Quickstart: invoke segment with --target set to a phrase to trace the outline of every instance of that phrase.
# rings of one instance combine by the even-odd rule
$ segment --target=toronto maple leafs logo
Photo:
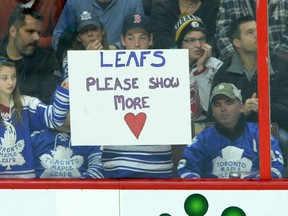
[[[0,165],[7,168],[5,169],[7,170],[11,170],[11,166],[19,165],[23,165],[25,162],[25,160],[21,153],[23,151],[25,144],[24,140],[21,140],[17,141],[17,134],[15,129],[13,125],[5,121],[4,126],[5,124],[5,129],[4,136],[0,138]]]
[[[87,11],[83,11],[83,13],[79,16],[81,16],[81,20],[83,21],[86,20],[90,20],[91,18],[91,13]]]
[[[76,155],[72,157],[73,153],[73,151],[69,148],[62,146],[57,146],[56,150],[51,151],[51,155],[49,154],[44,154],[40,156],[41,164],[44,168],[46,170],[42,173],[41,178],[77,178],[81,177],[81,173],[79,172],[79,168],[83,165],[84,161],[83,157],[79,155]]]
[[[252,161],[246,157],[242,157],[244,150],[236,147],[234,146],[228,146],[223,149],[222,150],[222,157],[218,156],[212,160],[213,165],[213,169],[212,173],[220,178],[228,178],[230,173],[234,172],[235,173],[240,173],[242,178],[248,175],[251,170],[252,166]]]

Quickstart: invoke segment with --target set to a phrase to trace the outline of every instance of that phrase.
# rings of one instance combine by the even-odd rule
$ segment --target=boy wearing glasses
[[[190,82],[190,93],[191,113],[193,124],[196,130],[196,132],[202,128],[204,123],[206,119],[206,114],[208,110],[209,103],[209,99],[211,88],[212,81],[215,74],[222,64],[222,61],[212,57],[213,51],[212,46],[206,43],[206,28],[204,24],[200,18],[196,16],[191,15],[187,15],[179,19],[175,26],[176,33],[175,38],[176,43],[178,48],[184,49],[188,49],[189,54]],[[201,124],[194,123],[196,122],[201,123]]]

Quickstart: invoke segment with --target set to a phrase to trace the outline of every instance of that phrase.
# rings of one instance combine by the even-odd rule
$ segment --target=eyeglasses
[[[197,39],[195,38],[187,39],[183,39],[183,41],[190,45],[195,45],[197,41],[201,44],[207,43],[206,42],[206,38],[204,37],[202,38]]]

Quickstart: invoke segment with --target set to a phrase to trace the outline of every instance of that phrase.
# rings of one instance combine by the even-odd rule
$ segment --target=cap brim
[[[235,95],[231,95],[225,92],[220,92],[214,95],[213,96],[212,98],[211,96],[210,102],[212,102],[215,97],[219,95],[224,95],[233,100],[237,98]]]
[[[91,26],[100,27],[100,23],[98,22],[93,21],[89,20],[91,21],[86,21],[81,23],[81,24],[77,26],[76,31],[79,32],[85,27],[87,26]]]
[[[125,28],[123,28],[122,33],[125,33],[129,30],[135,28],[139,28],[143,29],[149,33],[151,33],[151,31],[150,26],[143,24],[145,23],[140,24],[138,23],[135,23],[131,24]]]

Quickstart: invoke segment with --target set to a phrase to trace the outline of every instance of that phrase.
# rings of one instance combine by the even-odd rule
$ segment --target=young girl
[[[69,97],[67,87],[68,89],[68,84],[61,83],[63,87],[59,86],[57,87],[53,105],[46,105],[36,98],[28,96],[21,96],[17,87],[17,78],[15,64],[0,56],[0,136],[0,178],[31,178],[35,177],[35,173],[33,159],[31,141],[30,135],[33,131],[48,128],[57,128],[64,123],[69,107]]]

